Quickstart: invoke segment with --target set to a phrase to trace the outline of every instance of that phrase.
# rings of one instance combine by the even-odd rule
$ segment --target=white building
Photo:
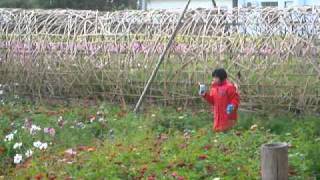
[[[298,7],[305,6],[320,6],[320,0],[239,0],[239,3],[240,7],[246,7],[249,5],[257,7],[263,7],[272,6],[282,8]]]
[[[270,6],[282,8],[294,7],[303,6],[320,6],[320,0],[215,0],[216,3],[218,7],[230,9],[233,7],[246,7],[250,6],[259,7],[266,7]],[[146,10],[153,9],[182,9],[186,6],[187,0],[139,0],[139,2],[141,9],[148,9]],[[212,8],[213,4],[212,0],[191,0],[191,3],[189,7],[190,9],[203,8]]]
[[[185,6],[187,2],[187,0],[144,0],[144,9],[148,9],[146,10],[153,9],[183,9]],[[191,0],[191,2],[189,8],[189,9],[204,8],[214,8],[212,0]],[[232,0],[215,0],[216,4],[220,7],[227,8],[232,8],[233,5]]]

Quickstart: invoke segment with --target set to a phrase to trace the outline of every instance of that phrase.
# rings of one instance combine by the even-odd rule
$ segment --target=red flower
[[[37,180],[39,180],[43,179],[44,175],[40,173],[41,174],[37,174],[34,178]]]
[[[184,180],[186,179],[182,176],[178,176],[177,179],[178,180]]]
[[[150,180],[156,180],[156,176],[154,174],[150,176],[149,175],[147,179]]]
[[[175,172],[174,171],[171,175],[174,177],[177,177],[179,175]]]
[[[210,144],[208,145],[206,145],[202,148],[207,151],[211,149],[212,147],[212,145]]]
[[[96,120],[96,116],[92,115],[90,115],[89,118],[89,120],[91,123],[95,121]]]
[[[0,147],[0,155],[1,155],[6,151],[4,147]]]
[[[188,145],[186,144],[182,144],[179,146],[182,150],[183,149],[187,148]]]
[[[208,155],[204,154],[202,155],[201,155],[197,158],[200,160],[204,160],[208,158]]]
[[[145,173],[148,169],[148,167],[149,166],[145,165],[141,168],[140,172],[141,174],[145,174]]]

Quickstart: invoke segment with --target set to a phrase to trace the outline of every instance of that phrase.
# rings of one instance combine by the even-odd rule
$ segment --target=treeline
[[[66,8],[75,9],[96,10],[107,11],[123,9],[135,9],[136,7],[137,1],[135,0],[0,0],[0,8],[31,8],[52,9],[61,8],[65,9]]]

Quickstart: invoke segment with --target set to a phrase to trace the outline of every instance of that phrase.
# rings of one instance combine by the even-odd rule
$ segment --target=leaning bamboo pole
[[[188,0],[188,1],[183,11],[175,28],[173,33],[168,42],[165,49],[161,55],[160,56],[157,64],[156,65],[156,66],[152,72],[152,73],[140,97],[134,109],[135,114],[139,109],[146,93],[150,87],[150,86],[154,79],[164,59],[176,36],[180,27],[181,23],[188,8],[191,1],[192,0]]]

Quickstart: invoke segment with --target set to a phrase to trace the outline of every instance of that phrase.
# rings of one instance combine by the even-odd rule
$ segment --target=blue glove
[[[231,114],[234,110],[234,105],[230,104],[227,106],[227,111],[226,109],[227,113],[227,114]]]
[[[204,84],[199,84],[199,94],[200,96],[204,96],[207,90],[206,85]]]

